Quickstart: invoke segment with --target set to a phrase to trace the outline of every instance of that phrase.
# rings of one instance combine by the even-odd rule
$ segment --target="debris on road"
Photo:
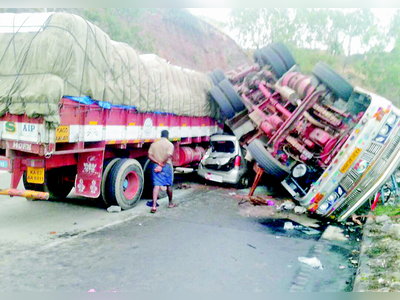
[[[251,202],[254,205],[258,205],[275,206],[276,203],[271,196],[262,197],[256,196],[237,195],[236,196],[236,197],[241,199],[241,200],[238,205],[240,205],[247,202]]]
[[[117,206],[111,206],[107,208],[107,211],[111,213],[115,213],[113,212],[117,213],[121,212],[121,207]]]
[[[292,210],[294,209],[296,205],[291,201],[287,200],[285,200],[283,204],[276,208],[279,210],[285,209],[286,210]]]
[[[191,188],[191,185],[190,184],[182,183],[178,183],[177,187],[175,188],[178,189],[187,189]]]
[[[295,228],[292,222],[285,222],[284,227],[285,230],[293,230]]]
[[[255,249],[257,248],[249,244],[247,244],[248,246],[254,249]]]
[[[341,228],[337,227],[330,225],[332,226],[328,226],[322,236],[323,239],[341,241],[346,241],[348,240],[343,233],[343,231]]]
[[[322,265],[319,259],[315,257],[311,258],[302,257],[298,257],[298,260],[301,262],[311,266],[312,267],[316,269],[324,270],[323,269]]]
[[[294,209],[294,211],[297,215],[297,213],[299,214],[303,214],[307,212],[305,211],[307,211],[305,207],[300,206],[296,206]]]

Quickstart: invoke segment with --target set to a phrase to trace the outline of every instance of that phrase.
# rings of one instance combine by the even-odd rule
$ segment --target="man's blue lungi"
[[[161,172],[157,173],[153,170],[157,167],[157,164],[153,164],[152,169],[152,176],[153,186],[171,186],[173,182],[173,169],[171,165],[167,164],[163,167]]]

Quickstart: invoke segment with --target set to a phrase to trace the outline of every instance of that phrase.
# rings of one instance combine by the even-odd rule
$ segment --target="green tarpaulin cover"
[[[25,114],[31,117],[42,116],[52,128],[59,125],[59,102],[62,96],[88,96],[95,100],[106,101],[116,105],[135,106],[139,112],[147,112],[158,111],[189,116],[211,116],[211,105],[206,95],[212,86],[212,82],[205,74],[172,65],[155,55],[138,55],[134,49],[127,44],[113,41],[96,26],[76,15],[61,13],[13,14],[0,14],[0,113]]]

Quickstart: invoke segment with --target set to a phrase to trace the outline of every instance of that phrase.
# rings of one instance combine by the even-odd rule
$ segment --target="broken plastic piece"
[[[322,265],[319,259],[315,257],[311,258],[302,257],[298,257],[298,260],[301,262],[311,266],[312,267],[316,269],[324,270],[323,269]]]
[[[285,230],[293,230],[295,228],[292,222],[285,222],[284,227]]]

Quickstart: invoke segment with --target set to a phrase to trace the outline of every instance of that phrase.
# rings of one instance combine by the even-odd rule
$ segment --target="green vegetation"
[[[400,206],[390,206],[378,205],[373,212],[375,216],[386,215],[390,217],[398,215],[400,215]]]
[[[143,9],[131,8],[122,9],[120,8],[91,8],[82,10],[82,16],[86,19],[98,26],[108,34],[110,38],[116,41],[122,41],[129,44],[134,48],[142,52],[149,53],[147,52],[155,53],[154,43],[151,37],[147,36],[141,34],[141,29],[139,25],[133,25],[141,20]]]
[[[373,13],[370,9],[313,9],[309,8],[299,9],[271,8],[238,8],[231,11],[229,27],[237,33],[237,39],[242,46],[249,49],[257,49],[274,42],[283,42],[288,46],[304,71],[308,73],[319,60],[327,62],[354,84],[362,86],[387,98],[400,107],[400,10],[398,9],[390,21],[390,26],[382,27]],[[359,49],[351,49],[356,42]],[[390,52],[384,50],[394,47]]]

